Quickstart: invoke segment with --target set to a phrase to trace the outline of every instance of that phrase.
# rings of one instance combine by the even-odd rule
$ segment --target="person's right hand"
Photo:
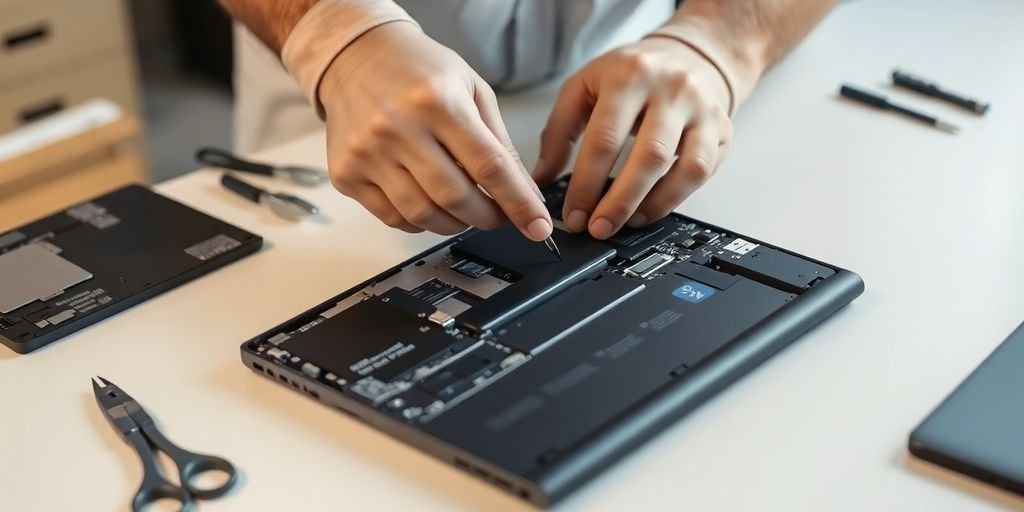
[[[427,230],[442,234],[455,234],[471,226],[492,230],[509,218],[530,240],[541,241],[552,233],[552,223],[533,182],[521,164],[507,134],[492,89],[456,53],[426,36],[418,27],[408,23],[389,23],[370,30],[343,50],[329,67],[317,91],[326,114],[328,162],[332,183],[342,193],[353,198],[386,224],[412,233]]]

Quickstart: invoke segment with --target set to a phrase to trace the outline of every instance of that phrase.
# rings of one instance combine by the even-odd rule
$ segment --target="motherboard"
[[[683,336],[689,329],[694,339],[729,339],[836,272],[832,268],[724,230],[675,214],[641,228],[625,228],[610,239],[602,241],[556,228],[553,236],[563,254],[560,260],[542,244],[528,241],[509,223],[494,231],[470,231],[431,249],[278,328],[247,343],[244,349],[255,356],[250,367],[318,397],[319,391],[287,375],[296,373],[406,423],[426,425],[521,369],[570,337],[592,339],[602,358],[620,358],[649,339]],[[565,180],[546,188],[545,196],[556,222],[566,190]],[[682,371],[718,347],[693,341],[684,363],[672,371]],[[711,336],[706,336],[684,318],[720,301],[702,320]],[[507,410],[487,419],[497,431],[510,414]]]

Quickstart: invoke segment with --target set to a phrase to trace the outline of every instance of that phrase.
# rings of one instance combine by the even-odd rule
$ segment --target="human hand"
[[[333,185],[342,193],[355,199],[387,225],[411,232],[427,230],[442,234],[455,234],[471,226],[493,230],[508,218],[529,238],[538,242],[551,234],[552,222],[535,186],[519,160],[498,111],[496,99],[491,89],[457,54],[426,36],[413,24],[389,23],[370,30],[343,50],[331,64],[318,88],[318,95],[326,113],[328,164]]]
[[[626,224],[636,228],[667,215],[711,176],[723,159],[732,133],[732,126],[728,114],[732,99],[727,84],[717,68],[689,46],[676,40],[662,37],[651,37],[598,57],[566,81],[541,136],[540,158],[532,176],[542,183],[554,178],[565,169],[575,142],[582,132],[582,142],[566,197],[563,215],[565,226],[574,233],[589,229],[590,235],[605,240]],[[637,137],[622,170],[607,193],[602,196],[608,177],[631,132]]]

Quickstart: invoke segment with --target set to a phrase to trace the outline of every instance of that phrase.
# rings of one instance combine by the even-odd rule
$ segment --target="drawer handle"
[[[49,35],[50,29],[47,23],[42,23],[37,26],[7,35],[4,44],[6,49],[11,49],[44,39]]]
[[[29,123],[50,115],[54,114],[64,109],[64,101],[60,99],[54,99],[54,100],[32,107],[27,108],[21,111],[20,116],[22,123]]]

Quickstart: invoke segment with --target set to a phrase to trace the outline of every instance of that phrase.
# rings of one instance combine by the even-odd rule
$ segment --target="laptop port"
[[[495,483],[509,492],[513,492],[514,488],[512,483],[500,477],[495,476],[493,479],[494,483]]]

